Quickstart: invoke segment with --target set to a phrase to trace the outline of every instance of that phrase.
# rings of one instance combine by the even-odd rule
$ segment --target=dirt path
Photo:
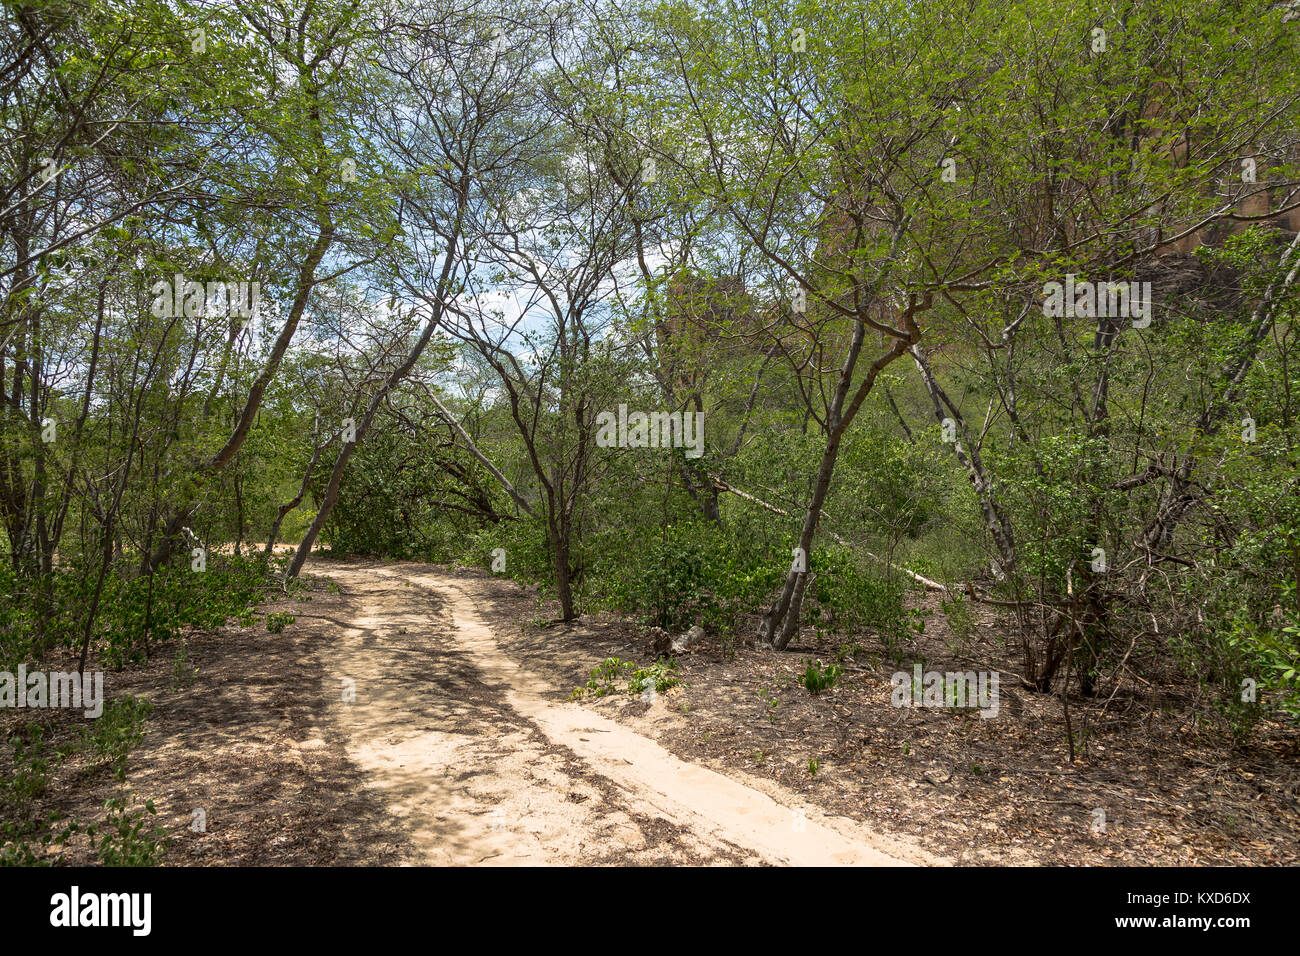
[[[680,760],[651,739],[557,695],[558,691],[504,653],[458,580],[423,565],[349,566],[318,562],[311,571],[335,581],[361,610],[348,621],[335,621],[339,636],[320,652],[327,679],[337,689],[328,716],[367,786],[402,824],[421,864],[744,863],[906,865],[906,861],[881,850],[872,835],[845,820],[829,818],[792,797],[785,804],[729,776]]]

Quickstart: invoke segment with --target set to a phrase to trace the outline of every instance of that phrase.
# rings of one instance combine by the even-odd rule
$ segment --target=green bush
[[[648,686],[653,686],[657,692],[663,692],[682,683],[674,672],[676,668],[675,660],[659,661],[639,669],[634,662],[612,657],[606,659],[591,670],[587,684],[572,691],[571,698],[576,699],[587,696],[601,697],[620,691],[616,683],[626,676],[628,682],[622,692],[635,696],[640,695]]]
[[[816,628],[819,634],[846,639],[871,630],[877,634],[888,651],[894,651],[904,639],[924,629],[924,618],[907,605],[907,588],[901,576],[890,579],[874,568],[863,566],[847,548],[837,547],[813,552],[809,564],[812,578],[806,593],[804,607],[804,623]]]
[[[697,624],[724,634],[734,633],[739,615],[760,605],[781,581],[784,571],[769,555],[763,555],[722,528],[701,520],[652,528],[637,528],[633,539],[608,555],[598,568],[606,602],[617,610],[641,615],[644,622],[678,632]]]
[[[235,558],[211,554],[205,572],[192,571],[188,563],[159,568],[153,575],[130,576],[115,570],[106,575],[97,613],[91,629],[91,647],[105,664],[116,671],[130,662],[142,662],[151,650],[178,637],[187,628],[214,630],[260,601],[265,589],[273,583],[266,568],[258,557]],[[35,659],[39,645],[79,651],[97,572],[71,564],[37,580],[19,578],[7,562],[0,562],[0,661],[11,670],[21,661]],[[41,615],[35,611],[43,602],[47,606]]]
[[[810,695],[816,696],[833,686],[838,680],[842,673],[842,665],[835,663],[823,666],[820,661],[806,660],[804,673],[800,676],[799,683],[805,687]]]
[[[122,783],[126,776],[128,753],[144,738],[144,723],[153,711],[150,702],[128,695],[107,702],[100,717],[94,720],[85,732],[85,741],[100,764],[111,767],[114,777]]]
[[[294,615],[286,612],[275,612],[267,615],[266,622],[266,626],[269,633],[278,634],[282,632],[287,625],[293,623],[296,619]]]
[[[662,693],[674,686],[678,686],[681,682],[674,672],[677,666],[675,660],[670,659],[665,661],[657,661],[648,666],[634,670],[628,682],[627,693],[634,696],[639,695],[652,685],[656,692]]]
[[[155,866],[170,843],[163,830],[155,825],[146,826],[150,817],[157,814],[153,801],[146,801],[143,810],[128,811],[126,798],[112,798],[104,804],[109,813],[108,820],[101,826],[91,826],[86,829],[100,861],[104,866],[121,867]]]

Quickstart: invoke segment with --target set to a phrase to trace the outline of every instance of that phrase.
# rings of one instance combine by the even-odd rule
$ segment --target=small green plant
[[[664,661],[657,661],[647,667],[635,670],[629,680],[627,692],[632,695],[637,695],[642,693],[648,685],[653,684],[655,692],[662,693],[675,686],[682,684],[679,678],[674,672],[677,666],[675,659],[668,659]]]
[[[842,665],[835,663],[823,666],[820,661],[807,660],[805,670],[799,681],[805,687],[810,695],[815,696],[828,689],[836,683],[842,672]]]
[[[266,619],[266,626],[269,633],[276,634],[281,633],[287,625],[292,623],[296,620],[295,616],[286,612],[276,612],[268,615]]]
[[[590,671],[589,679],[584,686],[574,689],[569,699],[576,699],[586,696],[602,697],[619,690],[616,683],[623,678],[627,678],[625,692],[634,696],[640,694],[652,685],[656,692],[663,692],[682,683],[675,673],[676,662],[670,659],[666,661],[657,661],[645,667],[638,668],[634,662],[612,657],[603,661]]]
[[[945,616],[952,639],[947,642],[950,650],[956,653],[961,653],[967,645],[974,630],[974,615],[970,606],[959,593],[954,593],[952,599],[941,601],[941,609]]]
[[[177,649],[172,662],[171,677],[173,687],[187,687],[193,683],[197,676],[197,668],[189,661],[186,647],[183,645]]]
[[[145,721],[152,711],[152,705],[148,702],[126,694],[121,698],[108,702],[101,716],[95,720],[86,733],[86,741],[98,764],[110,766],[115,778],[120,782],[125,781],[128,752],[143,739]]]
[[[29,722],[9,742],[13,749],[13,768],[8,778],[3,781],[5,803],[22,810],[27,807],[44,793],[49,779],[50,760],[44,755],[45,745],[41,725]]]
[[[766,716],[769,722],[775,722],[776,718],[776,712],[779,705],[779,699],[771,689],[759,692],[767,707]]]
[[[589,679],[584,686],[576,689],[570,698],[586,696],[602,697],[616,690],[615,681],[628,672],[635,669],[635,663],[610,656],[590,671]]]
[[[809,760],[809,770],[810,776],[815,777],[819,768],[819,762],[816,757],[811,757]]]
[[[129,811],[126,807],[126,798],[109,799],[104,805],[110,815],[102,827],[93,826],[86,828],[98,857],[104,866],[128,866],[132,867],[156,865],[169,842],[163,830],[155,824],[145,829],[148,816],[157,815],[153,801],[146,801],[143,811]]]
[[[857,641],[850,641],[842,644],[837,652],[836,657],[837,662],[842,663],[848,660],[853,660],[866,651]]]
[[[59,855],[51,855],[50,848],[63,848],[72,835],[78,832],[79,827],[76,821],[64,824],[64,819],[58,812],[50,814],[43,832],[34,844],[42,848],[41,853],[34,850],[32,841],[43,828],[34,821],[5,821],[0,824],[0,866],[46,866],[59,862]]]

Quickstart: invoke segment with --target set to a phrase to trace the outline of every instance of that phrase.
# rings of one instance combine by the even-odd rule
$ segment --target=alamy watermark
[[[978,708],[981,718],[995,717],[1000,709],[999,693],[1000,674],[996,672],[975,671],[953,672],[923,671],[921,663],[915,663],[912,674],[902,671],[895,672],[891,679],[891,701],[895,707],[941,707]]]
[[[658,448],[683,447],[688,458],[698,458],[703,454],[704,428],[702,412],[628,412],[627,404],[619,404],[617,414],[611,411],[599,412],[596,421],[597,427],[596,444],[600,447]]]
[[[8,671],[0,671],[0,707],[27,708],[65,708],[82,709],[85,717],[98,718],[103,714],[103,671],[90,674],[74,672],[54,672],[49,674],[39,671],[27,672],[26,664],[20,664],[16,675]]]
[[[229,317],[248,318],[257,313],[260,302],[260,283],[256,281],[227,282],[222,280],[208,281],[206,284],[188,279],[182,274],[177,274],[171,279],[160,279],[151,286],[150,293],[153,297],[151,312],[157,318],[188,317]]]
[[[49,921],[51,926],[57,928],[102,927],[129,927],[135,937],[149,936],[151,929],[151,892],[98,893],[90,892],[82,893],[78,885],[73,885],[68,892],[55,894],[50,897],[51,910]]]
[[[1152,301],[1151,282],[1108,281],[1104,282],[1077,281],[1074,274],[1067,274],[1064,283],[1049,280],[1043,287],[1043,315],[1049,317],[1107,317],[1132,319],[1133,328],[1147,328],[1152,318]]]

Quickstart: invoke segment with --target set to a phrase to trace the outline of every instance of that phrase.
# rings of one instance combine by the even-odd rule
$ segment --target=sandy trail
[[[348,756],[402,824],[421,864],[741,863],[811,865],[908,865],[883,851],[874,836],[843,818],[829,818],[791,797],[787,805],[732,778],[677,758],[651,739],[582,706],[557,699],[554,688],[506,655],[456,579],[423,565],[342,566],[316,562],[312,572],[332,579],[361,601],[361,612],[349,621],[336,621],[340,635],[320,657],[335,688],[329,717],[344,737]]]

